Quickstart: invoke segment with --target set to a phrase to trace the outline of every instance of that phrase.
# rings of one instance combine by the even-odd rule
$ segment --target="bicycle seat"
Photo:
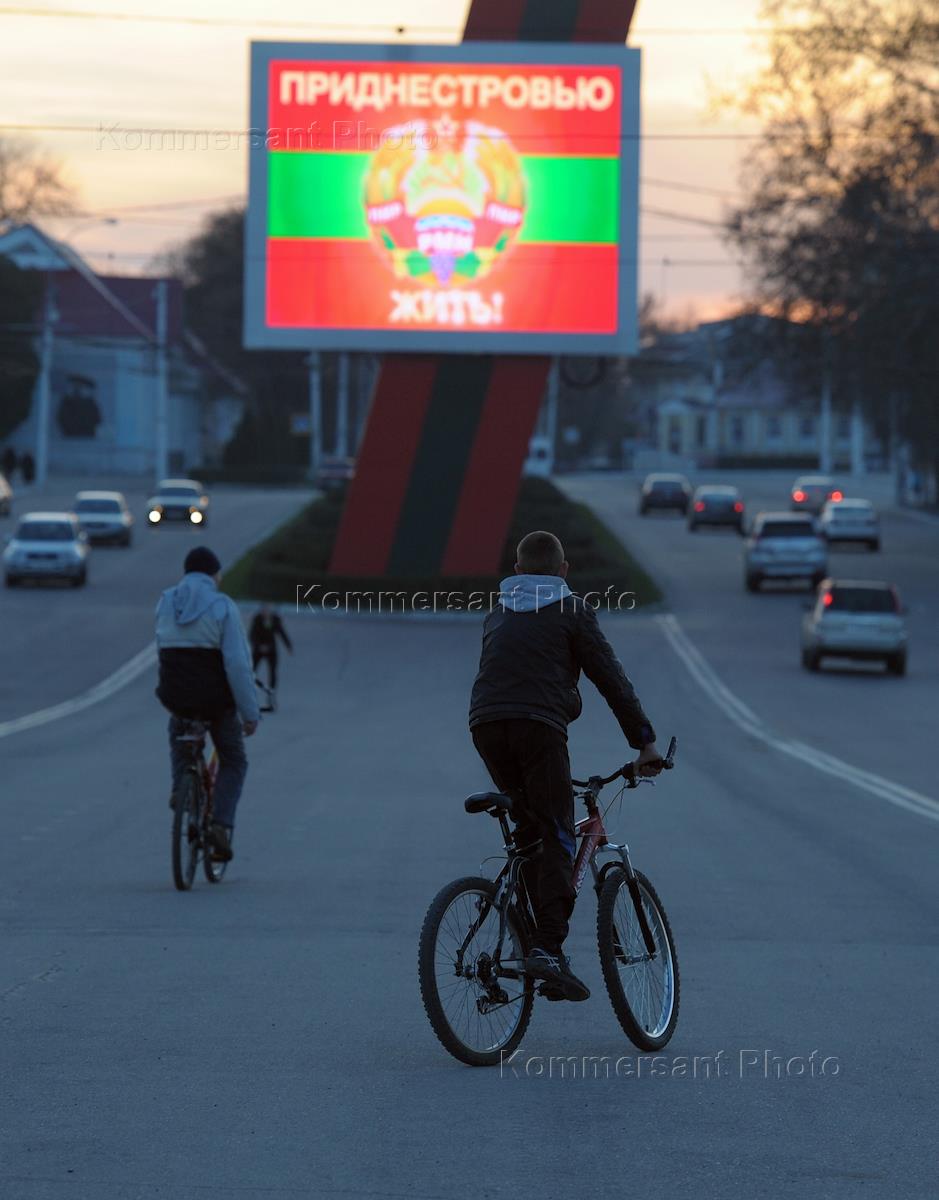
[[[505,794],[491,791],[474,793],[465,800],[464,805],[466,813],[488,812],[492,815],[502,812],[508,816],[512,815],[512,798]]]

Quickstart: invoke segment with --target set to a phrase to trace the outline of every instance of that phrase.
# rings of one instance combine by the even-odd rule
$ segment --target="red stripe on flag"
[[[574,42],[613,42],[625,40],[632,20],[636,5],[636,0],[580,0],[577,20],[573,37]]]
[[[463,488],[443,560],[442,575],[494,574],[497,570],[516,502],[523,463],[545,389],[550,360],[543,356],[519,357],[496,357],[487,393],[486,401],[468,464]]]
[[[350,486],[337,536],[330,568],[330,573],[357,576],[379,576],[385,573],[401,509],[415,457],[437,370],[437,359],[429,356],[385,355],[376,387],[367,425],[357,458],[355,477]]]

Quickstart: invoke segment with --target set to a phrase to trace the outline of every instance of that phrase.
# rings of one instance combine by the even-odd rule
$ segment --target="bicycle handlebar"
[[[620,778],[624,778],[628,786],[633,787],[637,786],[636,765],[632,760],[608,777],[593,776],[587,781],[572,779],[572,785],[580,787],[596,788],[597,791]],[[665,756],[658,760],[663,770],[671,770],[674,766],[674,759],[677,747],[677,741],[674,736],[670,739]]]

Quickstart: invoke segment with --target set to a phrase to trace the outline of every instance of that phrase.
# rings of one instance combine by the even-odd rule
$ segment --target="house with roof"
[[[649,342],[631,363],[630,372],[648,441],[654,444],[661,461],[714,467],[769,466],[813,467],[819,462],[824,434],[818,389],[781,372],[778,359],[761,349],[770,319],[750,314],[726,320],[704,323],[688,331],[662,334]],[[831,415],[829,448],[834,466],[842,470],[860,455],[876,456],[880,451],[870,430],[858,426],[858,415],[837,406]]]
[[[42,274],[44,303],[35,317],[36,347],[46,326],[49,372],[48,464],[51,473],[82,475],[154,475],[157,469],[157,437],[156,420],[158,329],[157,277],[100,276],[72,249],[29,223],[0,232],[0,253],[22,269]],[[243,383],[209,355],[204,346],[184,327],[182,286],[177,279],[165,280],[168,469],[172,475],[218,461],[241,416],[247,394]],[[19,454],[36,452],[39,407],[35,393],[29,415],[5,440]]]

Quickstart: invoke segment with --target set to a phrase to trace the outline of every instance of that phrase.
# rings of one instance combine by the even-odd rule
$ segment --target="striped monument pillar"
[[[496,572],[516,501],[522,468],[546,385],[550,359],[544,356],[387,354],[384,358],[329,569],[335,574],[378,577],[487,575]],[[463,35],[465,41],[625,42],[636,0],[473,0]]]

